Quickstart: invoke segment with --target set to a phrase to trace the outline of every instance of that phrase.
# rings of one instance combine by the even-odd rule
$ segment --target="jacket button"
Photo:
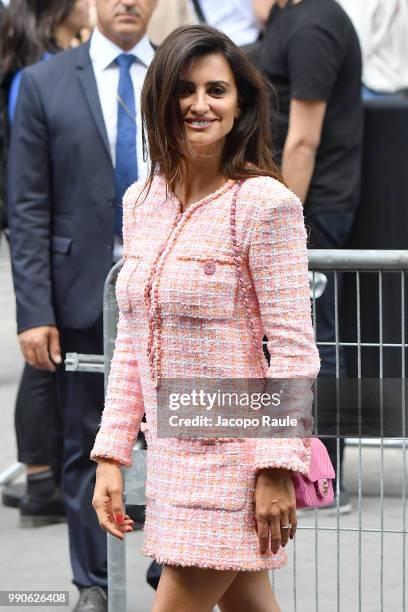
[[[212,261],[207,261],[204,265],[204,272],[207,274],[211,275],[215,273],[216,267],[214,262]]]
[[[116,199],[114,198],[109,198],[107,201],[107,205],[108,207],[112,207],[112,208],[116,206]]]
[[[112,251],[113,247],[112,244],[108,244],[107,246],[107,250],[110,251]]]

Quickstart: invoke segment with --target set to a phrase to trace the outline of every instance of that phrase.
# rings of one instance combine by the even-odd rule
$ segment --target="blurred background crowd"
[[[90,503],[95,466],[88,459],[103,404],[103,382],[97,374],[73,378],[63,372],[62,359],[68,350],[98,354],[102,353],[102,286],[109,269],[121,256],[121,236],[116,224],[123,189],[147,172],[143,157],[138,99],[146,70],[156,47],[176,26],[204,23],[223,31],[248,54],[273,88],[271,119],[277,158],[288,186],[303,200],[310,248],[406,248],[406,209],[405,162],[407,153],[408,39],[408,0],[105,0],[12,0],[0,4],[1,33],[0,46],[1,86],[0,117],[0,240],[9,243],[16,295],[18,333],[26,361],[16,398],[15,421],[18,460],[26,466],[27,479],[22,491],[11,488],[3,492],[3,503],[18,507],[21,527],[36,527],[68,519],[74,581],[82,593],[91,589],[103,609],[106,586],[106,550],[95,519],[82,520],[93,512]],[[317,304],[317,339],[334,341],[333,279],[327,274],[327,287]],[[132,45],[120,48],[120,28],[114,20],[121,14],[135,17]],[[336,355],[332,346],[321,350],[322,376],[336,376]],[[352,506],[342,482],[343,440],[340,445],[340,510],[349,513]],[[130,150],[120,138],[125,127],[135,132]],[[117,58],[124,51],[137,60],[125,69]],[[134,123],[122,116],[116,100],[125,100]],[[153,562],[148,579],[156,587],[160,570]],[[347,362],[341,353],[337,375],[347,376]],[[134,169],[121,167],[123,157],[135,156]],[[333,464],[337,462],[335,442],[326,440]],[[81,90],[73,75],[74,64],[81,70]],[[97,221],[93,211],[104,206],[104,221]],[[111,103],[108,89],[114,84],[119,94]],[[73,405],[85,407],[73,417]],[[135,520],[144,523],[140,510]],[[111,80],[103,80],[111,69]]]

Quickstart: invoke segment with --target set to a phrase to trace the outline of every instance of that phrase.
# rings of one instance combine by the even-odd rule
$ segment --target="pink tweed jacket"
[[[167,194],[164,177],[157,175],[147,198],[138,198],[144,183],[136,182],[124,196],[124,264],[117,281],[116,293],[119,310],[118,330],[102,422],[90,457],[115,459],[123,466],[130,466],[132,449],[145,412],[147,421],[143,425],[148,447],[146,495],[148,500],[143,554],[157,557],[157,561],[216,568],[257,569],[279,567],[286,562],[286,553],[260,555],[253,526],[252,503],[256,471],[265,467],[284,467],[307,475],[310,459],[310,438],[215,440],[213,444],[169,438],[158,438],[156,432],[157,410],[156,391],[161,378],[206,377],[250,378],[259,377],[259,359],[248,324],[233,260],[230,233],[230,209],[236,181],[230,180],[214,193],[195,203],[183,213],[177,197]],[[255,336],[260,346],[266,333],[271,360],[269,367],[262,353],[265,376],[279,378],[316,378],[319,368],[319,359],[312,329],[305,230],[301,203],[296,196],[276,180],[268,177],[255,177],[244,182],[237,198],[236,217],[237,241],[250,270],[254,289],[248,295],[249,307],[253,315]]]

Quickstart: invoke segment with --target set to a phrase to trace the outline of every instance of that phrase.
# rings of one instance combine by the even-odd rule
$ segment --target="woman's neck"
[[[204,162],[198,163],[189,163],[186,167],[183,173],[183,180],[175,189],[175,194],[181,203],[183,212],[188,209],[191,204],[201,199],[214,192],[226,182],[227,178],[224,174],[219,159],[208,159]]]
[[[54,37],[58,45],[62,49],[66,49],[70,48],[72,41],[76,34],[76,33],[62,24],[62,25],[57,26],[54,32]]]

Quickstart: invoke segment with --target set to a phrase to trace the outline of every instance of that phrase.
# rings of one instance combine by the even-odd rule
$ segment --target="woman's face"
[[[74,4],[72,9],[63,23],[64,26],[72,31],[74,36],[83,29],[89,27],[90,9],[90,0],[77,0]]]
[[[232,130],[235,119],[239,116],[238,101],[238,94],[234,76],[228,63],[221,53],[212,53],[201,57],[194,62],[193,66],[181,73],[180,77],[178,94],[180,107],[183,118],[188,141],[196,153],[209,154],[220,153],[224,146],[226,136]]]

